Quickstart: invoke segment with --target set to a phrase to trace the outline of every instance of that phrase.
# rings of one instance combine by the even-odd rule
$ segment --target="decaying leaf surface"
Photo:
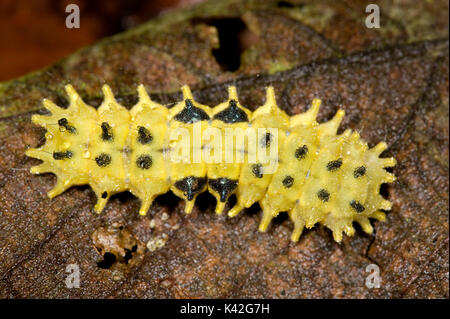
[[[168,14],[130,31],[84,49],[55,65],[0,86],[0,296],[10,298],[39,297],[124,298],[259,297],[292,298],[336,297],[349,298],[449,297],[448,152],[449,141],[448,34],[448,1],[429,1],[379,2],[382,13],[382,29],[367,29],[364,25],[366,1],[212,1],[192,8]],[[85,100],[96,107],[101,100],[100,87],[105,82],[111,85],[120,102],[129,108],[136,100],[136,85],[143,82],[154,99],[170,104],[181,96],[177,91],[181,84],[190,84],[198,101],[213,106],[225,99],[227,85],[237,84],[242,104],[253,110],[263,103],[264,86],[274,85],[280,106],[291,115],[304,111],[315,96],[324,100],[318,120],[327,120],[341,104],[347,115],[342,126],[358,130],[371,146],[384,139],[390,146],[385,156],[395,156],[399,164],[393,169],[399,181],[381,190],[395,204],[384,223],[374,222],[375,233],[368,237],[359,228],[354,238],[345,238],[341,244],[335,243],[329,231],[320,227],[306,232],[297,245],[288,241],[292,226],[286,218],[278,217],[268,233],[256,232],[261,211],[255,206],[232,219],[214,215],[214,201],[210,195],[201,195],[191,216],[183,215],[183,203],[170,194],[159,197],[146,217],[138,216],[139,202],[129,194],[114,196],[101,215],[93,214],[95,195],[88,187],[75,187],[50,201],[45,194],[55,183],[54,175],[32,176],[28,169],[39,162],[24,155],[26,147],[42,144],[44,131],[30,122],[31,114],[43,112],[40,102],[45,97],[64,105],[63,85],[73,83]],[[220,23],[236,23],[240,20],[248,29],[243,31],[258,39],[243,53],[240,68],[232,73],[214,55],[222,44]],[[81,288],[66,288],[67,264],[77,264],[80,270]],[[381,279],[380,289],[365,286],[370,263],[379,266]],[[221,48],[227,52],[234,48]]]

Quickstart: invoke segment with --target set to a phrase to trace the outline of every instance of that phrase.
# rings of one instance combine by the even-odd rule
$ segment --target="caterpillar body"
[[[128,190],[141,200],[140,215],[146,214],[155,197],[170,190],[185,201],[185,213],[191,213],[197,195],[207,190],[217,198],[216,214],[221,214],[229,197],[235,193],[237,201],[228,213],[231,218],[258,201],[263,211],[259,231],[266,231],[272,219],[281,212],[287,212],[294,225],[291,241],[298,241],[304,227],[310,228],[319,223],[331,229],[335,241],[341,242],[343,232],[351,237],[355,232],[352,223],[356,221],[367,234],[373,231],[369,218],[384,220],[386,215],[381,210],[391,210],[391,203],[379,194],[380,184],[394,182],[396,177],[383,168],[396,166],[395,158],[379,158],[380,154],[388,147],[384,141],[370,149],[357,132],[347,130],[341,134],[336,134],[345,112],[340,109],[330,121],[320,124],[315,121],[322,101],[314,98],[308,111],[290,117],[277,106],[273,87],[266,88],[266,102],[253,113],[239,103],[235,86],[229,87],[229,99],[213,108],[196,102],[188,86],[182,86],[183,99],[170,109],[151,100],[142,84],[138,86],[139,102],[129,110],[117,103],[109,86],[103,85],[104,99],[98,110],[86,104],[70,84],[65,87],[70,100],[69,108],[62,108],[44,98],[43,105],[52,115],[33,115],[32,121],[46,128],[46,142],[42,147],[27,149],[26,155],[44,161],[39,165],[31,168],[31,174],[50,173],[57,175],[57,185],[47,194],[51,199],[74,185],[89,184],[97,195],[96,211],[101,213],[111,195]],[[244,146],[227,147],[222,142],[212,152],[223,151],[234,159],[240,154],[244,161],[219,162],[195,161],[195,152],[190,152],[186,161],[171,161],[167,157],[187,141],[169,139],[170,132],[179,129],[187,130],[193,149],[211,150],[211,141],[195,141],[195,129],[203,135],[210,127],[222,132],[228,129],[246,129],[250,127],[257,129],[271,128],[278,132],[276,142],[272,133],[266,133],[255,143],[245,142]],[[276,170],[268,171],[262,162],[250,160],[257,151],[266,152],[275,151]]]

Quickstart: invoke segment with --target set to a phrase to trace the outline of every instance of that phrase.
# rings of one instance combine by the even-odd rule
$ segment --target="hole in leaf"
[[[113,225],[96,229],[92,235],[92,240],[97,251],[103,259],[97,262],[97,266],[102,269],[117,269],[130,264],[135,260],[139,260],[139,243],[132,233],[123,226],[113,222]]]
[[[128,261],[133,258],[133,253],[137,251],[137,245],[135,245],[130,249],[125,248],[125,254],[123,258],[124,258],[125,265],[126,264],[128,264]]]
[[[288,1],[279,1],[276,3],[277,7],[282,8],[296,8],[294,7],[300,8],[304,7],[305,4],[299,3],[292,3]]]
[[[278,7],[283,8],[291,8],[296,7],[293,4],[287,1],[278,1],[277,4]]]
[[[103,260],[97,262],[97,266],[100,268],[105,269],[109,269],[116,261],[116,256],[113,254],[109,252],[105,252],[105,253],[103,256]]]
[[[217,62],[224,71],[234,71],[238,70],[241,64],[241,54],[252,45],[257,42],[257,36],[247,28],[246,24],[239,18],[226,18],[222,19],[195,19],[193,23],[204,23],[214,27],[217,29],[219,40],[219,48],[213,50],[213,54]]]

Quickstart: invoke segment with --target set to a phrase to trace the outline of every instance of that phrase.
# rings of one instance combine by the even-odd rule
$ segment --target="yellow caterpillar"
[[[65,87],[70,100],[70,106],[64,110],[45,98],[42,105],[51,112],[50,116],[34,115],[31,120],[47,129],[46,142],[42,147],[27,150],[25,155],[43,160],[42,164],[31,168],[31,174],[52,172],[58,177],[57,185],[47,194],[51,199],[74,185],[89,184],[97,195],[96,211],[101,213],[111,195],[128,190],[141,200],[140,214],[145,215],[156,196],[171,190],[185,201],[185,212],[190,214],[197,195],[207,190],[217,198],[216,214],[221,214],[229,197],[235,193],[238,203],[227,213],[231,218],[258,201],[264,213],[258,230],[266,231],[272,219],[280,212],[287,212],[294,225],[291,241],[298,241],[304,227],[311,228],[318,222],[331,229],[336,242],[342,241],[342,231],[351,237],[354,233],[353,222],[358,222],[367,234],[373,231],[369,218],[384,220],[386,215],[380,210],[391,210],[391,203],[379,194],[380,184],[394,182],[396,177],[383,168],[396,165],[395,158],[378,158],[387,147],[383,141],[370,150],[357,132],[346,131],[337,136],[338,129],[345,112],[340,109],[330,121],[318,125],[316,119],[321,101],[315,98],[307,112],[290,117],[277,106],[273,88],[268,86],[265,104],[253,113],[240,104],[235,87],[230,86],[228,100],[212,108],[195,101],[188,86],[182,86],[183,99],[170,109],[151,100],[142,85],[138,86],[139,102],[129,111],[117,102],[109,86],[103,85],[104,101],[97,110],[85,103],[70,84]],[[172,155],[182,152],[187,146],[191,151],[179,161],[174,161]],[[172,139],[173,132],[187,132],[187,138]],[[219,133],[236,132],[230,142]],[[243,144],[238,144],[243,132],[249,132]],[[261,158],[275,164],[275,168],[262,161]],[[206,160],[208,154],[217,161]]]

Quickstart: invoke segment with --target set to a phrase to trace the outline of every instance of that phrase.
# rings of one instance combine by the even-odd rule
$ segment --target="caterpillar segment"
[[[207,164],[208,190],[217,199],[216,213],[221,214],[229,197],[234,194],[238,186],[241,169],[246,154],[245,137],[245,132],[249,125],[249,119],[251,112],[239,103],[237,95],[236,87],[231,86],[229,89],[229,96],[227,101],[218,105],[213,108],[210,130],[207,130],[206,138],[214,143],[204,143],[206,153],[205,160],[210,163]],[[206,154],[209,152],[213,154]]]
[[[236,193],[237,202],[227,214],[231,217],[235,217],[243,208],[248,208],[257,202],[260,202],[264,197],[273,175],[279,164],[279,160],[278,155],[285,139],[285,133],[289,127],[289,116],[277,106],[273,87],[268,87],[266,91],[266,101],[264,105],[256,110],[251,116],[250,125],[254,130],[250,132],[256,135],[248,139],[247,150],[242,168]],[[266,128],[272,128],[272,131],[266,131]],[[258,157],[258,155],[265,155],[265,158]]]
[[[170,178],[172,182],[171,189],[177,196],[185,200],[185,213],[190,214],[198,195],[207,189],[207,171],[205,162],[202,159],[202,138],[204,131],[208,128],[211,115],[211,109],[207,106],[199,103],[195,101],[188,86],[182,86],[183,100],[170,109],[169,120],[169,132],[168,141],[169,157],[168,161]]]
[[[380,184],[394,182],[396,178],[384,168],[396,166],[395,158],[379,158],[388,145],[384,141],[370,149],[357,132],[349,130],[336,134],[345,112],[340,109],[330,121],[319,124],[316,119],[322,101],[314,99],[306,112],[290,117],[277,106],[273,87],[266,88],[266,102],[253,113],[240,104],[235,86],[229,86],[227,100],[213,108],[197,103],[187,85],[182,87],[183,99],[170,109],[151,100],[142,84],[138,88],[139,102],[129,111],[117,102],[109,86],[103,85],[104,101],[97,110],[85,103],[70,84],[65,87],[70,103],[68,108],[60,108],[48,99],[42,102],[51,115],[34,115],[31,121],[46,128],[46,142],[42,147],[27,149],[26,155],[44,161],[30,170],[32,174],[53,173],[57,176],[57,185],[47,194],[51,199],[74,185],[90,184],[98,198],[95,209],[99,214],[113,194],[128,190],[141,200],[140,214],[145,215],[156,197],[170,190],[185,201],[185,213],[190,213],[199,194],[207,190],[217,199],[216,213],[221,215],[230,196],[236,194],[236,203],[227,214],[232,218],[258,201],[263,211],[259,230],[265,232],[273,219],[281,212],[287,212],[294,226],[291,241],[298,241],[304,229],[321,224],[332,230],[334,241],[341,242],[344,233],[351,237],[354,233],[353,222],[359,223],[364,231],[369,234],[374,231],[369,219],[385,220],[384,211],[391,209],[391,203],[380,195]]]
[[[139,101],[130,111],[131,117],[129,138],[127,142],[130,162],[128,174],[129,190],[137,197],[141,199],[141,206],[139,212],[142,216],[146,214],[154,199],[159,195],[166,193],[170,188],[170,183],[167,164],[165,159],[167,126],[169,111],[166,107],[151,100],[147,94],[143,85],[138,86]]]

